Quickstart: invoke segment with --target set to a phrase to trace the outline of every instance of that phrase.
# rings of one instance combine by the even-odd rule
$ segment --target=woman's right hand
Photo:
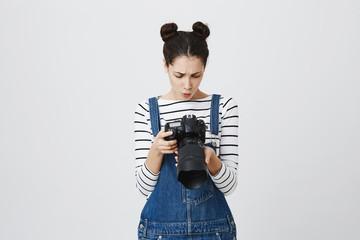
[[[176,150],[177,152],[177,140],[171,140],[169,141],[164,138],[173,134],[172,131],[165,132],[164,128],[162,128],[159,132],[155,138],[151,147],[155,152],[162,155],[163,154],[170,154],[175,152]]]

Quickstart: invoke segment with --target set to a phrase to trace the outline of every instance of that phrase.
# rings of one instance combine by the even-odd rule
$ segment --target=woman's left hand
[[[214,176],[218,173],[221,168],[221,160],[217,157],[215,152],[211,147],[203,146],[204,150],[205,158],[205,162],[207,165],[209,172],[212,176]],[[176,161],[177,163],[178,161],[178,156],[175,156]],[[176,155],[178,155],[178,151],[175,151]],[[176,162],[176,168],[178,165]]]
[[[220,171],[221,167],[221,160],[217,157],[215,152],[211,147],[203,146],[204,148],[205,158],[205,162],[207,165],[209,172],[212,176],[214,176]]]

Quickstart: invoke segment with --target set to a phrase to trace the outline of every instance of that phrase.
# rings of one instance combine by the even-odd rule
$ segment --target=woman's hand
[[[215,151],[210,147],[204,146],[203,145],[205,157],[205,162],[207,165],[209,172],[212,176],[214,176],[220,171],[222,162],[221,161],[216,155]],[[178,156],[175,156],[176,162],[178,162]],[[176,167],[178,166],[178,163],[175,163]],[[175,151],[176,154],[178,154],[178,151]]]
[[[162,162],[163,154],[173,153],[178,150],[177,149],[177,139],[169,141],[165,140],[165,137],[172,135],[172,132],[165,132],[163,127],[157,135],[154,140],[152,145],[151,146],[146,160],[145,163],[149,170],[155,174],[158,174],[160,171]]]
[[[214,176],[220,171],[221,167],[221,160],[217,157],[215,152],[211,147],[203,146],[205,155],[205,162],[207,165],[209,172],[212,176]]]
[[[176,150],[177,152],[177,139],[168,141],[164,138],[170,136],[173,134],[171,131],[165,132],[164,128],[162,128],[155,138],[151,147],[151,148],[156,154],[160,155],[174,153]]]

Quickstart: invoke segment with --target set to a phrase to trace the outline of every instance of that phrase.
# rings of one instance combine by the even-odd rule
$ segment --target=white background
[[[360,82],[360,2],[356,0],[248,1],[103,1],[75,0],[51,1],[0,0],[0,240],[136,239],[138,220],[145,201],[135,187],[133,145],[133,115],[137,103],[150,97],[166,93],[171,86],[163,67],[160,28],[166,22],[176,22],[180,30],[189,31],[196,20],[207,23],[211,32],[208,42],[210,52],[207,68],[200,88],[207,93],[218,93],[235,98],[239,106],[239,186],[227,199],[237,223],[239,239],[246,240],[319,240],[360,240],[360,192],[359,162],[360,158]]]

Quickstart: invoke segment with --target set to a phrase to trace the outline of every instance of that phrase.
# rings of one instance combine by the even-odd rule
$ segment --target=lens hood
[[[187,144],[179,149],[178,160],[177,175],[178,179],[186,188],[191,189],[196,189],[200,187],[207,179],[208,175],[208,170],[207,166],[205,162],[205,158],[204,151],[202,146],[198,144]]]

